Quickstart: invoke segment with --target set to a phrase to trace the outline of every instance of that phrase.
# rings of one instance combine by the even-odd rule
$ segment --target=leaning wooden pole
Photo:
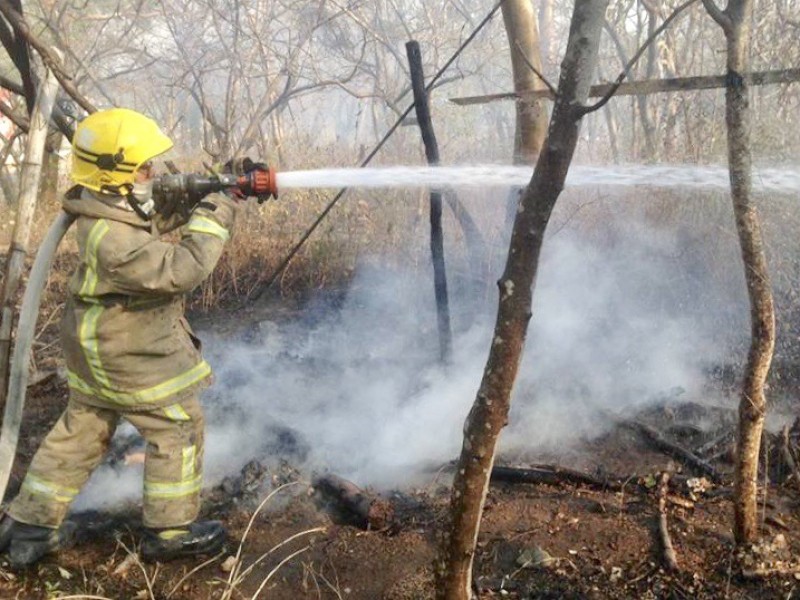
[[[451,498],[450,523],[446,528],[436,569],[436,592],[438,600],[469,600],[471,596],[473,563],[479,528],[500,432],[507,422],[511,393],[517,374],[531,316],[533,289],[546,228],[556,202],[562,190],[575,149],[591,81],[596,71],[599,43],[608,0],[576,0],[559,85],[559,94],[553,110],[548,138],[540,155],[531,181],[521,197],[513,228],[505,270],[499,282],[499,303],[495,328],[490,350],[480,387],[464,426],[463,445],[456,469]]]
[[[48,71],[38,93],[30,128],[20,180],[20,190],[17,205],[17,211],[13,234],[7,257],[1,300],[0,319],[0,393],[4,402],[7,389],[10,350],[15,312],[15,301],[28,252],[28,246],[37,200],[48,127],[58,88],[58,83],[53,71]]]
[[[452,338],[444,250],[442,220],[442,192],[438,190],[430,190],[430,215],[431,237],[430,244],[434,275],[434,288],[437,311],[437,318],[440,347],[440,358],[443,363],[449,362],[452,350]],[[428,165],[437,166],[440,160],[438,144],[433,127],[428,100],[428,94],[425,88],[423,69],[419,44],[415,41],[409,41],[406,46],[412,83],[415,109],[425,149]]]

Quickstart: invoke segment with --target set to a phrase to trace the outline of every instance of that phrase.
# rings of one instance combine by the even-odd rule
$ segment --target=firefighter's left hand
[[[252,196],[255,196],[260,204],[271,198],[277,199],[276,193],[273,187],[274,182],[272,180],[273,173],[271,173],[269,166],[263,162],[255,162],[247,156],[242,161],[242,168],[244,175],[248,179],[248,183],[243,191]]]

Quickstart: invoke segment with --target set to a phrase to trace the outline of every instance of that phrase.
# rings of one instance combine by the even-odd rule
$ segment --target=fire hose
[[[0,501],[4,498],[16,454],[28,382],[31,350],[43,292],[55,254],[62,239],[77,217],[62,211],[52,223],[36,254],[22,301],[9,373],[8,391],[0,436]],[[188,214],[208,193],[223,191],[242,198],[253,196],[262,202],[270,197],[277,197],[276,174],[273,168],[259,167],[242,176],[223,174],[208,176],[189,174],[165,175],[155,178],[153,189],[153,198],[160,212],[167,217],[177,212]]]
[[[17,328],[9,375],[9,383],[0,438],[0,500],[4,497],[16,453],[28,379],[28,369],[33,338],[43,290],[46,284],[51,265],[59,244],[76,217],[62,211],[51,225],[37,253],[24,294]]]

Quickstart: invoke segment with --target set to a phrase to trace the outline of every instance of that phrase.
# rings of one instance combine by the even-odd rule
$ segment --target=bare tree
[[[443,543],[437,567],[437,597],[444,600],[468,600],[471,596],[472,569],[479,526],[500,432],[507,422],[511,392],[515,381],[531,315],[532,296],[544,234],[556,201],[561,192],[578,139],[579,129],[592,78],[596,71],[600,35],[608,0],[576,0],[548,138],[539,157],[532,180],[523,194],[514,224],[505,270],[498,284],[500,298],[496,324],[490,352],[477,396],[464,426],[464,440],[456,471],[451,500],[451,522]]]
[[[739,406],[739,424],[735,475],[734,518],[734,535],[738,544],[754,542],[758,535],[757,506],[756,502],[759,455],[766,410],[764,386],[770,368],[775,342],[775,320],[772,293],[763,239],[757,209],[751,197],[752,188],[751,121],[746,74],[749,67],[750,43],[753,0],[729,0],[726,10],[721,10],[713,0],[703,0],[705,7],[724,32],[727,42],[726,120],[728,135],[728,157],[733,207],[744,266],[744,271],[750,303],[751,343],[744,375]]]

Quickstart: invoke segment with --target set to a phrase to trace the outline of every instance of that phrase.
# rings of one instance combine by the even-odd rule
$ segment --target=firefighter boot
[[[227,536],[226,531],[221,522],[212,520],[196,522],[181,528],[157,530],[149,530],[146,535],[141,548],[142,557],[149,562],[170,560],[181,557],[218,553],[223,547]]]
[[[65,522],[60,529],[55,529],[28,524],[17,521],[6,514],[0,522],[0,552],[7,551],[9,562],[13,568],[23,568],[33,565],[46,555],[66,546],[73,536],[75,527],[73,523]]]

